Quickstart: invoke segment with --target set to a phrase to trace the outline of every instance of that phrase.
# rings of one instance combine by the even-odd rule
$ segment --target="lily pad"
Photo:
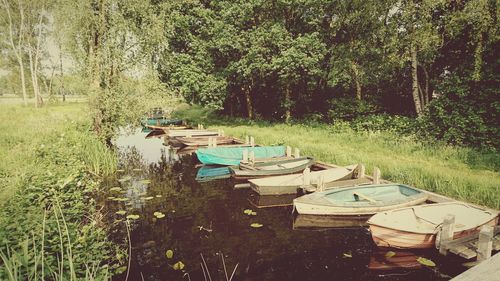
[[[116,198],[113,196],[108,196],[107,199],[111,200],[115,200]]]
[[[254,223],[250,224],[251,227],[256,228],[260,228],[264,225],[263,224],[257,223]]]
[[[417,257],[417,262],[418,262],[423,265],[431,267],[435,267],[437,265],[431,260],[427,259],[423,257],[419,257],[418,259]]]
[[[155,198],[156,197],[150,196],[148,197],[144,197],[141,199],[147,200],[151,200]]]
[[[151,183],[151,180],[145,179],[144,179],[140,181],[140,183],[147,184]]]
[[[116,212],[115,213],[119,215],[123,215],[127,213],[126,212],[125,210],[120,210]]]
[[[155,196],[158,198],[161,198],[162,196],[163,195],[159,194]]]
[[[126,218],[129,219],[133,219],[134,220],[139,219],[140,216],[139,215],[131,214],[129,216],[128,214]]]
[[[173,265],[173,269],[176,270],[182,270],[185,266],[182,261],[179,261]]]
[[[255,216],[257,215],[257,212],[253,211],[250,213],[250,215]]]
[[[121,188],[117,186],[118,187],[113,187],[108,190],[112,191],[121,191]]]
[[[117,180],[120,182],[125,182],[131,180],[132,177],[128,175],[129,176],[125,176],[122,178]]]
[[[385,255],[386,258],[390,258],[396,255],[396,253],[392,251],[388,251]]]
[[[245,209],[243,212],[248,215],[250,215],[252,212],[252,210],[250,209]]]
[[[350,253],[343,253],[343,257],[350,258],[352,258],[352,254]]]
[[[155,212],[154,211],[154,216],[157,218],[161,218],[166,217],[164,216],[166,215],[161,212],[157,212],[159,211]]]
[[[130,199],[128,198],[125,197],[121,198],[116,198],[113,200],[121,202],[127,201]]]
[[[174,254],[172,250],[171,251],[170,249],[166,251],[166,256],[168,259],[172,259],[173,258],[173,254]]]
[[[141,171],[143,170],[140,168],[134,168],[132,171],[136,172]]]

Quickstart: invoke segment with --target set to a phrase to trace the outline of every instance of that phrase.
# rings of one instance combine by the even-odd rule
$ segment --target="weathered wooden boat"
[[[200,162],[204,164],[223,165],[231,166],[232,165],[239,165],[243,157],[244,150],[247,150],[248,153],[253,152],[257,161],[260,158],[270,158],[281,157],[285,156],[286,150],[285,146],[264,146],[260,147],[225,147],[205,148],[201,148],[196,151],[196,154]]]
[[[252,189],[261,195],[269,195],[292,194],[296,193],[298,188],[304,184],[304,174],[292,174],[290,175],[286,175],[262,178],[260,179],[253,179],[249,180]],[[352,165],[348,166],[318,171],[309,172],[308,176],[310,180],[310,185],[316,186],[321,177],[325,184],[335,181],[351,179],[358,165]]]
[[[185,146],[205,146],[209,145],[209,142],[211,138],[217,145],[230,144],[235,143],[235,139],[233,137],[223,136],[198,136],[194,137],[178,137],[177,140],[182,144]]]
[[[175,130],[185,130],[190,128],[188,126],[178,125],[146,125],[146,127],[147,127],[154,130],[162,130],[166,132],[166,131]]]
[[[179,119],[159,118],[147,118],[144,123],[146,125],[165,126],[179,126],[183,125],[183,120]]]
[[[240,163],[240,166],[232,166],[229,168],[233,177],[239,179],[243,179],[256,178],[280,175],[287,175],[302,172],[306,168],[311,167],[314,163],[314,159],[309,157],[301,157],[297,158],[275,161],[271,161],[267,162],[256,163],[252,165]]]
[[[198,169],[196,177],[196,181],[200,182],[204,182],[219,179],[225,179],[230,178],[231,174],[228,167],[226,166],[222,167],[218,166],[206,165],[204,165]]]
[[[397,209],[378,213],[368,220],[373,240],[377,246],[383,247],[406,248],[431,248],[435,246],[436,235],[440,231],[441,225],[446,215],[450,214],[455,216],[454,234],[453,239],[456,239],[477,233],[483,225],[488,225],[495,226],[498,222],[498,212],[459,202],[447,202],[443,203],[429,204]]]
[[[194,129],[174,130],[171,131],[166,128],[167,132],[167,135],[169,138],[182,137],[205,136],[217,136],[219,133],[215,131],[205,130]]]
[[[294,208],[300,214],[323,215],[352,216],[365,216],[372,215],[378,212],[409,206],[417,205],[424,202],[428,197],[426,193],[408,186],[399,184],[380,184],[376,185],[368,185],[351,187],[321,191],[305,195],[294,200]]]

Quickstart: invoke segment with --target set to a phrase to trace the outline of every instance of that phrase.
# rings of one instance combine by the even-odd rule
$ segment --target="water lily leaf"
[[[173,257],[173,253],[174,255],[173,250],[170,250],[170,249],[166,251],[166,256],[168,259],[172,259]]]
[[[142,199],[146,200],[150,200],[154,198],[153,196],[148,196],[150,197],[143,197]]]
[[[157,212],[159,211],[155,212],[154,211],[154,216],[157,218],[161,218],[166,217],[164,216],[166,215],[161,212]]]
[[[186,266],[181,262],[183,261],[179,261],[173,265],[173,269],[176,270],[181,270]]]
[[[125,201],[128,201],[130,199],[125,197],[124,197],[122,198],[116,198],[113,200],[123,202]]]
[[[140,181],[140,183],[147,184],[151,183],[151,180],[145,179],[144,179]]]
[[[243,212],[248,215],[250,215],[252,212],[252,210],[250,209],[245,209]]]
[[[436,265],[433,261],[422,257],[418,257],[420,258],[417,258],[417,262],[418,262],[423,265],[431,267],[435,267]]]
[[[255,216],[257,215],[257,212],[253,211],[252,211],[250,215]]]
[[[343,257],[350,258],[352,258],[352,254],[350,253],[343,253]]]
[[[121,189],[121,188],[117,186],[118,187],[113,187],[108,190],[112,191],[120,191]]]
[[[120,210],[116,212],[115,213],[119,215],[123,215],[127,213],[126,212],[125,210]]]
[[[396,253],[392,251],[388,251],[385,255],[386,258],[390,258],[396,255]]]
[[[129,176],[125,176],[122,178],[117,180],[120,182],[125,182],[131,180],[132,177],[128,175]]]
[[[115,200],[116,198],[113,196],[108,196],[107,199],[111,200]]]
[[[142,169],[140,168],[135,168],[131,171],[139,172],[137,171],[142,171]]]
[[[263,224],[257,223],[252,223],[250,226],[254,228],[259,228],[263,226]]]
[[[139,215],[131,214],[129,216],[128,214],[126,218],[129,219],[133,219],[134,220],[139,219],[140,216]]]
[[[163,195],[159,194],[155,196],[158,198],[161,198],[162,196]]]

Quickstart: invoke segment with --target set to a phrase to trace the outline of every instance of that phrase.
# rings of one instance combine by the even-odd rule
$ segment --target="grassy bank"
[[[90,121],[85,104],[68,103],[64,105],[53,105],[38,109],[16,105],[0,105],[0,280],[35,280],[50,276],[49,280],[106,279],[110,267],[105,263],[113,259],[115,251],[107,240],[105,230],[92,195],[98,188],[100,175],[113,173],[116,167],[116,161],[114,153],[106,148],[90,131]]]
[[[227,135],[243,138],[247,134],[255,137],[256,143],[268,145],[273,144],[284,144],[300,148],[302,155],[309,155],[323,161],[341,165],[346,165],[354,163],[364,163],[369,174],[375,166],[381,169],[383,178],[393,181],[408,184],[458,199],[500,209],[500,155],[495,152],[480,152],[473,149],[439,144],[425,144],[419,141],[413,136],[401,136],[394,132],[388,131],[354,131],[346,122],[339,122],[333,125],[325,124],[314,124],[310,125],[300,124],[278,124],[229,119],[216,116],[209,111],[194,107],[179,110],[174,113],[176,117],[183,118],[195,124],[202,123],[211,127],[223,129]]]

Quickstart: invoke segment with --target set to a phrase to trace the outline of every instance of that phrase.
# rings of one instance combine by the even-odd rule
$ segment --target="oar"
[[[354,192],[353,191],[353,195],[360,197],[373,203],[376,203],[377,201],[367,196],[360,193]]]

